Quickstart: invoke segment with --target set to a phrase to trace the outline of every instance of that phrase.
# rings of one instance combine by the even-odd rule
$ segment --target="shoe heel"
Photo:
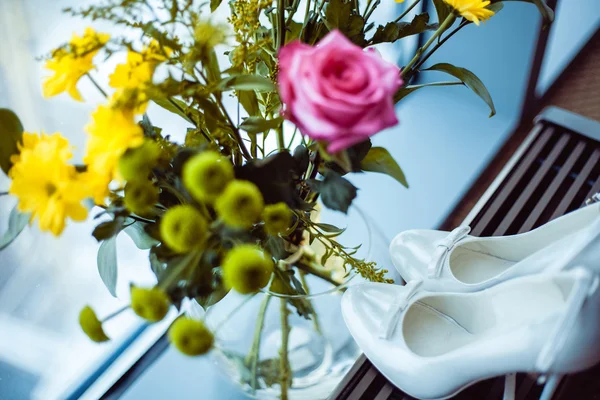
[[[544,388],[540,396],[539,400],[551,400],[552,397],[559,385],[563,376],[564,375],[558,374],[553,374],[549,375],[541,375],[538,379],[538,384],[544,384]]]

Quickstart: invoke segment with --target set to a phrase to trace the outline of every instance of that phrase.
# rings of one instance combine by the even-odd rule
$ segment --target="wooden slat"
[[[570,206],[581,189],[600,160],[600,149],[596,148],[584,166],[573,184],[569,189],[561,202],[552,215],[551,220],[568,212]]]
[[[368,370],[373,368],[371,363],[364,354],[361,354],[358,359],[342,380],[330,397],[330,399],[343,399],[348,398],[348,396],[352,391],[357,383],[361,381]]]
[[[520,228],[519,233],[527,232],[533,229],[536,223],[554,196],[557,195],[558,190],[569,175],[575,164],[578,160],[586,146],[586,142],[581,139],[569,156],[557,175],[548,187],[538,202],[539,206],[534,208],[525,222]]]
[[[377,395],[374,399],[375,400],[388,400],[394,389],[394,387],[391,383],[387,382],[386,382]]]
[[[366,393],[373,381],[380,373],[371,365],[367,372],[347,398],[349,400],[361,400],[362,396]]]
[[[525,206],[532,198],[535,192],[544,180],[544,178],[555,164],[561,153],[562,153],[568,142],[570,135],[565,133],[561,135],[559,140],[533,177],[528,183],[519,196],[516,202],[514,202],[508,212],[494,232],[492,236],[500,236],[505,235],[516,220],[518,215],[523,212]]]
[[[513,192],[515,188],[529,168],[536,160],[551,137],[552,132],[552,128],[546,128],[540,135],[526,155],[524,159],[518,165],[504,186],[481,217],[472,228],[472,235],[476,236],[480,236],[484,230],[489,224],[505,201],[508,195]]]

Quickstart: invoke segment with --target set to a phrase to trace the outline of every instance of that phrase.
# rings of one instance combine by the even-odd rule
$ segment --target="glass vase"
[[[360,351],[346,327],[340,309],[341,298],[347,287],[363,280],[359,275],[350,272],[342,275],[341,284],[335,284],[311,274],[302,274],[298,277],[306,291],[306,295],[284,295],[265,290],[254,295],[245,296],[232,291],[218,303],[207,310],[205,317],[207,324],[215,331],[216,343],[212,356],[216,364],[250,397],[260,399],[306,399],[315,400],[328,398],[359,356]],[[367,217],[355,207],[347,216],[339,214],[323,215],[323,220],[347,227],[337,240],[347,246],[362,245],[355,256],[367,260],[373,260],[373,250],[375,246],[381,260],[381,254],[387,254],[387,244]],[[315,311],[308,316],[299,315],[298,310],[306,307]],[[391,265],[381,265],[388,270]]]

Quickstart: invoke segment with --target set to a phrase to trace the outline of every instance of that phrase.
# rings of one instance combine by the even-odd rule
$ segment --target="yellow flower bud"
[[[265,223],[265,229],[268,234],[275,235],[285,232],[290,227],[292,219],[292,213],[288,206],[285,203],[282,202],[270,205],[267,205],[264,209],[262,217]]]
[[[271,258],[265,254],[263,250],[256,246],[247,244],[234,247],[226,256],[222,264],[224,282],[227,287],[232,288],[238,292],[244,294],[253,293],[267,285],[274,268],[274,264]]]
[[[157,163],[160,157],[161,151],[159,144],[150,140],[145,140],[142,145],[135,148],[129,149],[120,157],[118,165],[120,177],[127,181],[138,180],[146,180],[151,170]]]
[[[217,198],[215,205],[215,209],[224,223],[232,227],[241,228],[249,228],[260,219],[264,204],[262,195],[258,188],[251,182],[237,180],[230,183],[226,188],[222,195]]]
[[[170,341],[174,344],[177,349],[183,353],[190,356],[195,356],[205,354],[213,347],[214,341],[214,337],[212,333],[205,325],[202,321],[182,317],[173,322],[168,333]]]
[[[199,201],[211,203],[219,196],[234,177],[233,167],[229,160],[217,153],[212,151],[207,151],[193,157],[185,163],[182,173],[183,183],[193,197]]]
[[[199,211],[190,205],[178,205],[168,210],[164,215],[160,224],[160,232],[163,242],[171,249],[179,253],[184,253],[199,247],[203,244],[207,229],[206,221]]]
[[[159,195],[159,189],[149,181],[131,181],[126,184],[124,192],[125,192],[124,201],[125,207],[132,212],[139,215],[145,215],[151,212],[158,201]]]
[[[131,307],[136,314],[142,318],[150,322],[157,322],[163,319],[167,313],[170,305],[168,296],[166,294],[162,289],[156,287],[151,289],[141,288],[135,286],[131,286]]]
[[[104,342],[110,340],[110,339],[105,333],[102,327],[102,323],[97,317],[93,309],[89,306],[85,306],[81,311],[79,315],[79,323],[83,331],[89,338],[95,342]]]

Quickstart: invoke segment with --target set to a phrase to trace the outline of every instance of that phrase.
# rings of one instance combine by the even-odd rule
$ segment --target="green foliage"
[[[123,230],[132,240],[138,249],[142,250],[146,250],[150,249],[154,246],[156,246],[159,242],[150,236],[145,230],[146,224],[141,222],[134,222],[128,224]]]
[[[447,73],[459,79],[483,100],[484,100],[491,110],[489,117],[495,116],[496,112],[494,104],[490,94],[485,86],[478,77],[469,70],[446,63],[440,63],[423,70],[426,71],[439,71]]]
[[[372,147],[367,155],[363,160],[360,167],[365,171],[377,172],[386,174],[392,177],[407,188],[410,187],[402,170],[388,151],[387,149],[380,147]]]
[[[15,206],[11,211],[9,216],[8,223],[8,227],[6,232],[0,238],[0,251],[6,247],[15,240],[18,236],[23,230],[27,224],[30,218],[29,214],[25,214],[18,211],[17,206]]]
[[[224,91],[233,90],[244,91],[253,90],[259,92],[269,92],[276,91],[276,87],[270,79],[259,75],[235,75],[223,79],[218,86],[219,89]]]
[[[350,206],[357,193],[357,188],[339,174],[333,171],[327,171],[322,181],[311,181],[310,184],[311,188],[321,194],[321,198],[325,206],[333,210],[341,211],[347,213]]]
[[[357,44],[363,44],[364,40],[364,34],[365,20],[363,16],[356,14],[351,1],[337,0],[330,0],[325,10],[325,15],[324,22],[329,31],[336,29],[340,30],[344,35]]]
[[[95,239],[99,241],[99,242],[110,238],[117,235],[121,231],[123,227],[124,222],[124,218],[118,217],[113,220],[103,222],[96,226],[92,233]]]
[[[436,24],[429,24],[429,13],[421,13],[423,14],[416,15],[410,23],[404,22],[389,22],[384,26],[380,25],[370,41],[370,44],[374,44],[386,42],[394,42],[405,37],[412,35],[419,34],[427,30],[435,30],[439,26]]]
[[[13,155],[18,154],[18,143],[20,143],[23,133],[23,127],[18,117],[11,110],[0,108],[0,167],[6,175],[12,166],[11,157]]]
[[[498,3],[503,2],[516,1],[530,3],[535,5],[538,9],[544,20],[547,24],[553,22],[555,17],[554,12],[546,3],[544,0],[502,0]]]
[[[118,272],[116,246],[116,236],[113,236],[108,239],[103,241],[100,246],[97,255],[97,263],[99,275],[109,292],[113,297],[116,297],[116,289]]]
[[[250,116],[243,121],[240,125],[239,128],[251,134],[255,134],[262,133],[268,131],[272,129],[276,129],[282,124],[283,120],[281,117],[274,118],[270,120],[255,116]]]

